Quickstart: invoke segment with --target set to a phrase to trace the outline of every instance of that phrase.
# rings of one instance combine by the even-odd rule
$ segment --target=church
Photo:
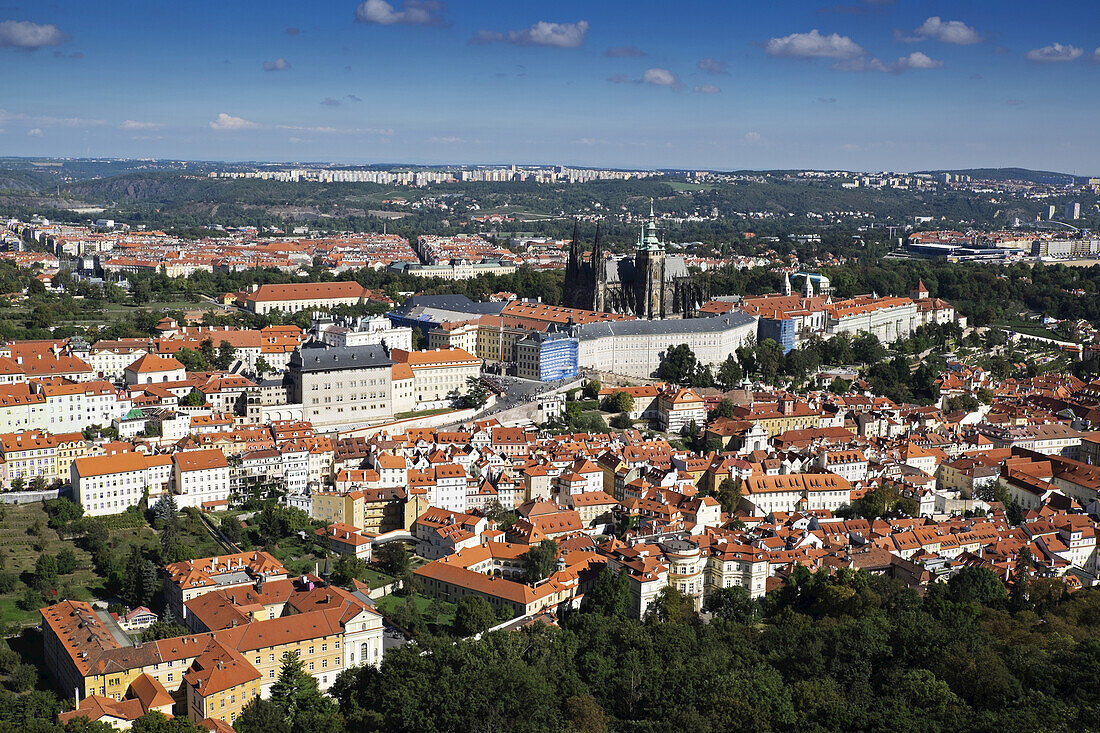
[[[591,260],[585,263],[575,227],[566,270],[563,298],[565,306],[582,309],[634,315],[641,318],[654,319],[693,317],[706,298],[702,287],[689,272],[685,256],[667,255],[664,243],[657,236],[656,218],[651,208],[650,220],[643,226],[633,255],[621,256],[605,254],[600,240],[598,224]]]

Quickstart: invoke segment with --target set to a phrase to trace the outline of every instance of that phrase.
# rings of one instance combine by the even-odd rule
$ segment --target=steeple
[[[782,288],[782,295],[788,296],[792,295],[792,285],[790,279],[789,273],[785,272],[784,276],[784,280]]]
[[[638,249],[651,250],[663,250],[663,246],[657,236],[657,230],[656,219],[653,207],[653,203],[651,199],[651,209],[649,221],[643,225],[641,234],[638,245]]]
[[[600,223],[598,220],[593,247],[592,262],[596,280],[598,281],[604,277],[605,273],[603,263],[603,259],[602,245],[600,237]]]
[[[803,291],[802,293],[804,298],[809,298],[813,297],[814,293],[813,284],[809,275],[804,275]]]

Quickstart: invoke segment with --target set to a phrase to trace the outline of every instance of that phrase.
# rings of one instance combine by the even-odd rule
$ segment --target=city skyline
[[[310,6],[202,3],[183,9],[114,2],[106,11],[72,2],[0,9],[0,63],[7,69],[0,106],[0,153],[19,156],[146,157],[197,160],[327,161],[345,164],[404,162],[417,164],[552,163],[595,168],[820,169],[883,170],[1018,166],[1086,175],[1100,173],[1100,155],[1088,146],[1095,104],[1087,93],[1100,71],[1100,40],[1087,32],[1100,12],[1086,3],[1064,3],[1057,13],[1025,3],[1005,3],[993,14],[981,3],[858,1],[837,5],[798,1],[776,8],[700,2],[686,5],[563,2],[544,7],[488,2],[467,5],[420,0],[368,0]]]

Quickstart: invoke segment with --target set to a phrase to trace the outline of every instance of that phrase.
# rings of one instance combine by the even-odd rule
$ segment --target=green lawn
[[[444,407],[427,410],[411,411],[394,414],[394,419],[398,420],[410,418],[425,417],[454,411],[454,408],[448,407]]]
[[[90,555],[71,538],[62,538],[47,526],[47,516],[40,502],[22,505],[4,505],[3,510],[4,519],[0,524],[0,558],[3,564],[3,571],[19,578],[13,591],[0,597],[0,623],[9,626],[24,626],[38,623],[40,616],[37,611],[20,608],[18,604],[27,590],[26,582],[40,554],[47,553],[55,555],[65,548],[72,549],[77,559],[77,570],[71,574],[59,576],[57,587],[57,598],[69,598],[77,600],[89,600],[106,597],[105,580],[96,574],[93,568]],[[115,554],[126,556],[131,545],[154,548],[158,542],[156,535],[147,525],[136,528],[115,530],[110,533],[111,541]],[[41,534],[36,535],[28,531],[37,522],[41,528]]]
[[[440,601],[444,611],[435,617],[427,617],[428,610],[432,603],[432,600],[420,594],[415,594],[412,598],[415,605],[425,622],[430,625],[435,624],[442,627],[449,627],[454,619],[455,605],[448,602]],[[406,597],[389,594],[377,600],[377,608],[386,616],[390,616],[398,605],[403,605],[406,601]]]
[[[360,575],[360,580],[368,584],[372,590],[386,585],[394,581],[396,578],[368,567]]]
[[[1015,331],[1024,334],[1066,341],[1070,340],[1065,337],[1054,332],[1034,322],[1026,321],[1003,321],[991,325],[1009,331]]]

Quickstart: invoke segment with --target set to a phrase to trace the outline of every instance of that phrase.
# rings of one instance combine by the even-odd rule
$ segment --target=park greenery
[[[492,632],[477,641],[425,637],[386,656],[380,669],[360,668],[342,673],[333,689],[345,730],[661,731],[1004,730],[1085,730],[1099,726],[1100,695],[1089,681],[1100,671],[1100,635],[1092,621],[1100,611],[1100,593],[1090,589],[1068,595],[1061,580],[1048,578],[1032,567],[1023,569],[1009,591],[992,571],[967,568],[922,596],[888,577],[850,570],[812,573],[798,566],[789,581],[760,603],[739,588],[724,589],[708,597],[706,622],[675,589],[664,590],[645,620],[628,619],[629,591],[624,579],[605,569],[581,610],[568,615],[560,628],[538,625],[515,632]]]

